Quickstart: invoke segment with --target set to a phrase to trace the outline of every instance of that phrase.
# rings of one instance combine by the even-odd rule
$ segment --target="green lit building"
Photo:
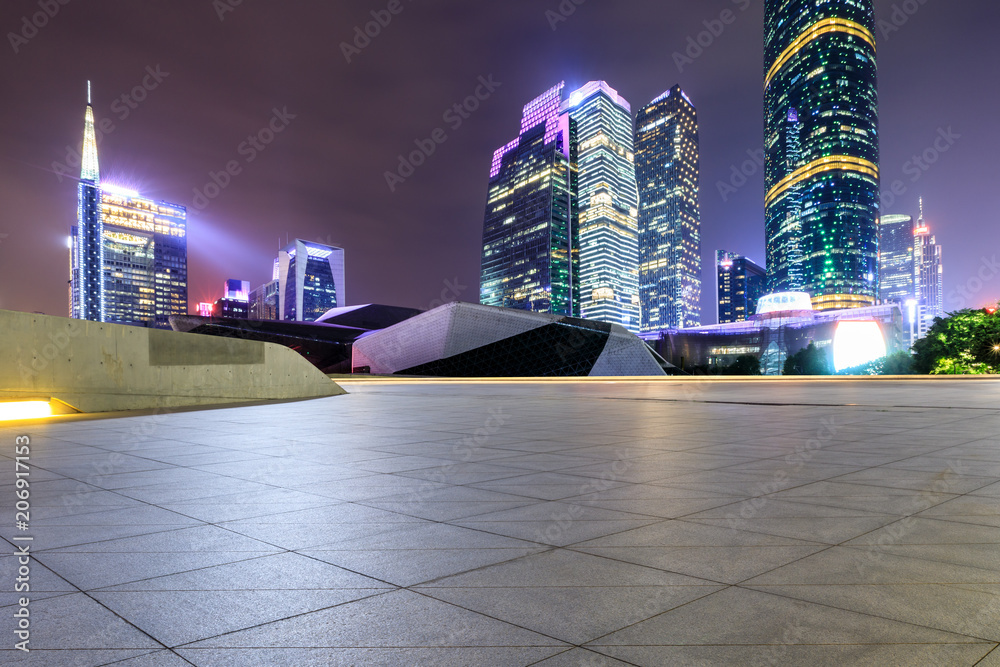
[[[878,299],[879,271],[879,160],[878,107],[875,26],[872,0],[767,0],[765,10],[765,131],[766,229],[768,282],[770,291],[808,291],[817,311],[870,306]]]

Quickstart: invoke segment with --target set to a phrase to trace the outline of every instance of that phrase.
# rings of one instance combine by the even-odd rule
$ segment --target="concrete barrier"
[[[205,336],[0,310],[0,400],[26,398],[54,398],[82,412],[94,412],[232,404],[264,400],[289,400],[339,395],[347,392],[295,352],[283,346],[263,342]]]

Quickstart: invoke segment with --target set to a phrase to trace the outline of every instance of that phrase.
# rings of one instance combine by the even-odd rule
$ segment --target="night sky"
[[[701,138],[704,323],[715,323],[713,250],[722,248],[764,260],[763,180],[760,168],[725,201],[718,188],[762,146],[763,0],[564,0],[570,16],[559,15],[560,0],[399,2],[400,12],[349,63],[341,47],[390,0],[285,1],[261,0],[4,0],[0,9],[0,66],[5,102],[0,113],[0,308],[66,315],[68,268],[67,234],[76,217],[76,183],[58,173],[81,142],[87,79],[92,80],[95,112],[112,130],[100,141],[101,178],[188,207],[190,302],[215,301],[226,278],[247,279],[256,287],[268,279],[279,242],[297,237],[346,247],[348,303],[374,302],[425,308],[443,298],[477,302],[481,233],[492,151],[516,137],[522,105],[562,79],[572,87],[604,78],[637,108],[678,82],[698,108]],[[994,0],[876,0],[879,46],[883,191],[899,180],[905,192],[886,212],[916,214],[918,196],[925,196],[927,218],[944,249],[946,309],[983,305],[1000,297],[1000,173],[998,3]],[[391,193],[384,174],[440,127],[448,140]],[[698,57],[679,68],[674,53],[684,51],[726,9],[730,20]],[[500,84],[466,119],[444,113],[476,91],[480,76]],[[232,161],[239,173],[209,202],[195,195]],[[59,7],[36,34],[22,20],[40,12],[39,4]],[[243,143],[273,121],[274,141],[257,147]],[[924,171],[910,160],[926,151],[937,160]]]

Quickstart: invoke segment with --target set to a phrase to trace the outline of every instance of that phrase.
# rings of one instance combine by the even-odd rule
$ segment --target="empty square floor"
[[[1000,381],[598,382],[403,382],[346,381],[349,395],[320,400],[215,410],[63,421],[0,428],[0,537],[7,542],[0,560],[0,664],[148,667],[322,665],[588,666],[649,665],[940,665],[1000,667]],[[15,446],[17,436],[29,436],[30,522],[18,527]],[[17,650],[18,613],[29,596],[30,653]],[[14,551],[31,544],[27,577]]]

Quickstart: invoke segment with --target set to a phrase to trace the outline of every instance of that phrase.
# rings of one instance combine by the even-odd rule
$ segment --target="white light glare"
[[[20,402],[0,402],[0,421],[5,421],[29,419],[43,418],[52,416],[52,408],[49,402],[45,401],[24,401]]]

